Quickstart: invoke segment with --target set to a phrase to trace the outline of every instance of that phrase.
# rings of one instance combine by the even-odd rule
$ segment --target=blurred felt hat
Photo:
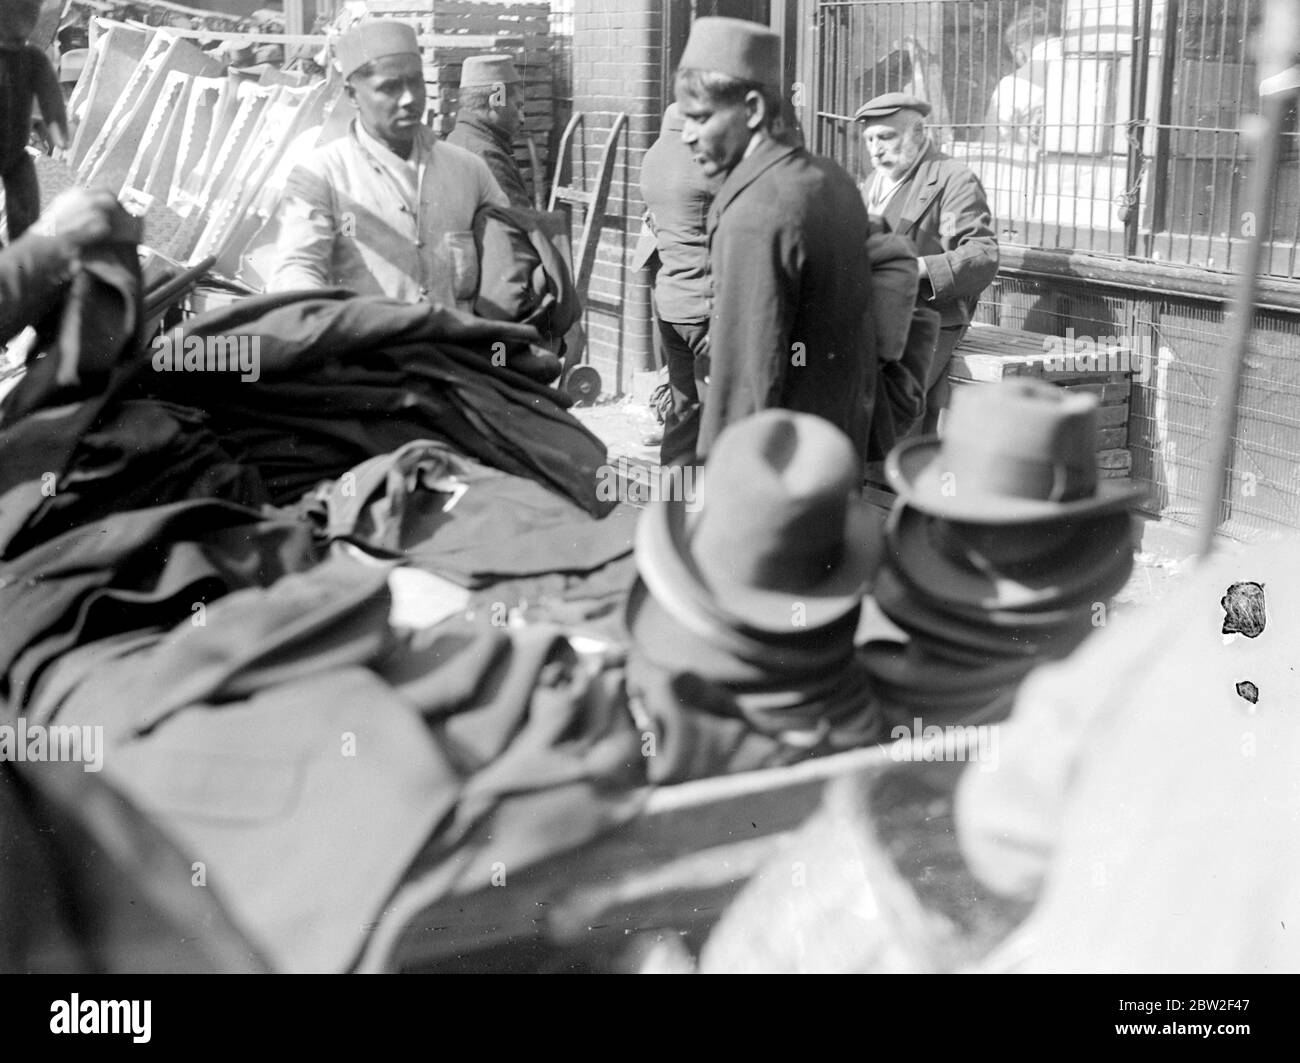
[[[719,438],[704,474],[699,511],[688,515],[689,500],[679,496],[651,505],[638,524],[636,547],[638,569],[652,593],[664,603],[682,596],[737,630],[791,634],[832,624],[859,606],[875,575],[883,550],[883,518],[860,497],[860,464],[849,438],[822,417],[773,408],[730,425]]]
[[[944,436],[925,436],[898,444],[886,459],[886,474],[891,485],[908,504],[925,513],[952,521],[1002,525],[1052,521],[1126,511],[1145,493],[1127,481],[1097,478],[1098,401],[1090,394],[1067,391],[1030,377],[961,389],[954,396]]]

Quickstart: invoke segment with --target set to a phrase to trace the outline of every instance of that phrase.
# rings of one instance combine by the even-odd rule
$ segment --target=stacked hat
[[[639,577],[630,594],[626,617],[630,635],[629,682],[640,689],[669,689],[650,676],[690,676],[712,688],[712,711],[725,702],[733,717],[766,734],[816,746],[823,741],[861,742],[869,700],[853,640],[863,598],[874,577],[883,543],[876,513],[859,496],[859,461],[849,439],[823,418],[782,410],[767,410],[734,424],[721,435],[704,478],[701,500],[677,496],[649,507],[637,527],[636,554]],[[682,706],[647,706],[651,716],[677,715]]]
[[[947,433],[904,442],[889,455],[885,472],[900,497],[887,526],[885,564],[876,588],[876,604],[909,638],[907,645],[873,641],[864,650],[874,682],[886,702],[907,714],[928,710],[976,722],[1005,715],[1020,679],[1038,663],[1070,654],[1094,628],[1102,605],[1123,587],[1134,565],[1130,510],[1142,492],[1125,481],[1099,480],[1096,472],[1097,402],[1091,395],[1071,393],[1034,379],[964,389],[955,396]]]

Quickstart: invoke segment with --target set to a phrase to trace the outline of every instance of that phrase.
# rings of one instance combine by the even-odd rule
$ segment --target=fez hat
[[[335,52],[338,65],[345,79],[367,64],[391,55],[410,54],[419,57],[420,53],[416,31],[408,24],[393,20],[366,20],[358,23],[340,36],[335,46]]]
[[[739,80],[777,87],[781,86],[780,36],[755,22],[738,19],[719,17],[697,18],[692,24],[688,40],[678,69],[694,69],[717,72]]]
[[[1099,404],[1093,395],[1066,391],[1031,377],[960,389],[954,396],[944,437],[929,435],[898,444],[886,459],[886,474],[891,485],[911,507],[951,521],[999,525],[1022,524],[1099,515],[1130,509],[1144,494],[1141,488],[1117,479],[1098,479],[1096,467]]]
[[[687,520],[687,500],[677,497],[653,505],[642,515],[636,534],[636,559],[642,578],[661,603],[683,596],[734,629],[787,635],[830,625],[858,607],[871,582],[883,551],[882,519],[859,495],[860,465],[849,438],[822,417],[773,408],[734,423],[719,436],[703,478],[701,508]]]
[[[892,92],[877,96],[861,106],[854,114],[855,121],[863,121],[891,116],[901,110],[912,110],[924,117],[931,113],[932,108],[929,103],[917,97],[899,92]]]
[[[468,57],[463,61],[460,83],[460,88],[518,83],[522,80],[510,56],[498,54],[488,54]]]

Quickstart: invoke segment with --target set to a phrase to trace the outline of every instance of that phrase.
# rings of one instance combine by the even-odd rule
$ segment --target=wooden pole
[[[1246,198],[1248,224],[1252,226],[1229,317],[1230,337],[1224,375],[1212,413],[1209,467],[1204,484],[1195,553],[1203,560],[1211,553],[1225,498],[1231,495],[1230,468],[1238,402],[1245,363],[1250,345],[1259,269],[1264,243],[1272,237],[1272,202],[1284,115],[1300,89],[1300,0],[1269,0],[1260,30],[1259,59],[1262,121],[1254,127],[1254,159]]]

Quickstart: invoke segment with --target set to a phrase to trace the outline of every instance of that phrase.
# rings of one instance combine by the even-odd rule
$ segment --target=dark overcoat
[[[866,209],[850,176],[834,162],[767,138],[732,170],[721,187],[709,216],[710,258],[715,290],[710,329],[710,382],[701,425],[699,454],[703,459],[723,428],[756,411],[775,406],[818,415],[840,427],[865,453],[864,375],[870,360],[864,324],[870,287]]]
[[[470,151],[484,160],[507,198],[511,207],[530,210],[534,204],[512,150],[512,145],[498,129],[480,118],[466,115],[458,118],[455,126],[446,139],[450,143]]]

